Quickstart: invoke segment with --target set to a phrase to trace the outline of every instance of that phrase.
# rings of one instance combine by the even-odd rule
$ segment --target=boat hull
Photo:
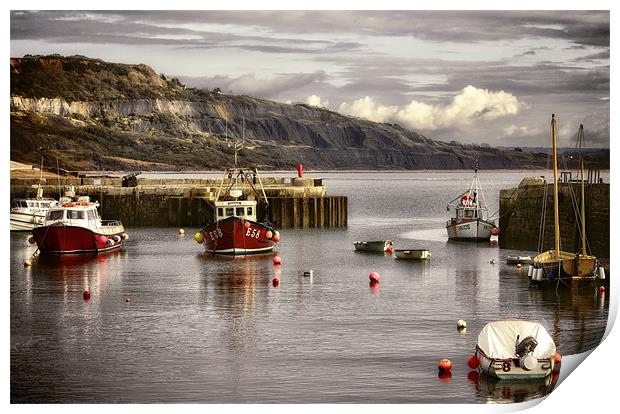
[[[449,239],[454,240],[464,240],[468,241],[489,240],[491,236],[491,232],[495,225],[494,223],[478,219],[477,220],[459,221],[460,222],[449,223],[446,227]]]
[[[374,252],[381,253],[385,252],[388,247],[392,246],[393,242],[388,240],[382,240],[378,241],[362,241],[354,242],[354,246],[356,251]]]
[[[415,249],[413,250],[394,250],[395,258],[403,260],[424,260],[429,259],[431,255],[430,251],[423,249]]]
[[[527,370],[519,366],[519,361],[517,358],[505,359],[495,359],[488,356],[477,346],[476,355],[480,364],[480,370],[487,375],[503,380],[515,380],[519,381],[526,380],[538,380],[546,378],[552,373],[554,365],[553,358],[538,359],[537,366],[531,370]]]
[[[230,255],[235,256],[240,255],[263,254],[272,252],[275,245],[273,241],[267,238],[267,231],[275,232],[272,228],[263,224],[249,220],[245,221],[237,217],[228,217],[228,218],[209,224],[200,231],[203,236],[205,251],[210,253],[224,255]],[[247,229],[243,223],[248,222],[250,225]]]
[[[43,225],[45,217],[45,214],[30,214],[14,212],[10,212],[10,231],[32,231],[36,227]]]
[[[562,251],[558,255],[553,251],[547,251],[536,256],[533,261],[534,266],[538,268],[542,268],[543,274],[531,281],[535,282],[556,281],[559,279],[572,281],[582,279],[586,280],[596,278],[595,272],[597,267],[597,262],[594,256],[581,255]]]
[[[107,234],[97,233],[87,228],[77,226],[63,225],[51,225],[37,227],[32,230],[34,238],[41,253],[65,254],[86,253],[97,253],[121,248],[123,244],[122,233],[122,226],[119,227],[119,232],[112,234]],[[112,238],[113,244],[101,243],[97,238],[102,235],[109,237],[119,235],[120,241],[116,242]]]

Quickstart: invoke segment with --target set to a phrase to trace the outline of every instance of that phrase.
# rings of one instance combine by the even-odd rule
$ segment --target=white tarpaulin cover
[[[502,321],[490,322],[484,327],[479,335],[478,342],[479,347],[488,357],[499,359],[515,358],[515,348],[517,336],[519,336],[519,342],[528,336],[533,336],[538,343],[532,355],[537,358],[548,358],[553,356],[556,351],[555,343],[544,327],[538,323],[527,321],[513,320],[515,321]]]

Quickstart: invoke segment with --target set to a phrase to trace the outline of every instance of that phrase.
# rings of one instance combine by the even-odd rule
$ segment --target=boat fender
[[[468,361],[467,363],[469,368],[472,369],[476,369],[479,367],[480,363],[478,358],[477,355],[473,355]]]
[[[532,265],[531,264],[528,268],[528,278],[531,279],[532,279],[533,271],[534,269]]]
[[[493,227],[491,231],[491,235],[496,236],[498,236],[500,233],[500,229],[497,227]]]
[[[118,235],[114,235],[113,238],[114,242],[117,243],[121,241],[123,239]]]
[[[268,239],[272,239],[273,236],[273,232],[270,230],[269,229],[266,233],[266,238]]]
[[[200,232],[196,232],[194,236],[195,241],[199,244],[202,244],[204,240],[204,237],[202,233]]]
[[[97,241],[101,244],[106,244],[106,243],[108,239],[106,236],[101,235],[97,237]]]
[[[275,231],[272,237],[272,241],[276,243],[278,243],[280,240],[280,233],[277,231]]]
[[[127,240],[129,237],[126,233],[122,233],[124,234],[121,234],[121,236],[123,240]]]
[[[599,279],[604,280],[605,280],[606,276],[605,274],[605,270],[603,266],[599,266],[598,269],[598,275]]]
[[[251,224],[250,222],[246,220],[244,223],[244,228],[246,229],[250,228]]]
[[[519,336],[517,336],[517,344],[515,350],[515,355],[520,358],[534,351],[538,344],[537,340],[532,336],[528,336],[519,342]]]
[[[186,231],[182,228],[181,227],[178,231],[178,234],[183,235],[185,232]]]
[[[106,242],[106,245],[110,246],[114,245],[114,240],[110,238],[108,238]]]
[[[599,294],[603,295],[605,292],[605,287],[603,286],[599,286],[598,290]]]

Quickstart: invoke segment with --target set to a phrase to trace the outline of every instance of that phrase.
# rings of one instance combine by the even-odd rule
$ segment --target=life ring
[[[470,206],[473,202],[473,198],[468,194],[464,194],[461,198],[460,201],[463,206]]]

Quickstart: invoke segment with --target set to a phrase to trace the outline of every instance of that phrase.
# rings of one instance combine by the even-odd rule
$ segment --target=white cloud
[[[511,136],[516,134],[521,135],[531,135],[531,132],[528,127],[524,126],[519,126],[512,124],[503,129],[504,135],[505,136]]]
[[[397,122],[413,129],[434,130],[445,128],[464,128],[476,120],[488,121],[505,116],[516,115],[520,108],[520,103],[514,95],[503,91],[490,91],[486,89],[480,89],[470,85],[457,94],[448,105],[431,105],[413,100],[407,105],[402,107],[394,106],[387,106],[378,104],[369,96],[356,100],[350,104],[345,102],[340,105],[339,111],[346,114],[365,118],[377,122],[384,122],[388,121]]]
[[[325,99],[326,100],[322,100],[319,96],[312,94],[314,95],[311,95],[306,98],[306,102],[308,105],[320,107],[328,107],[329,105],[329,100]]]

